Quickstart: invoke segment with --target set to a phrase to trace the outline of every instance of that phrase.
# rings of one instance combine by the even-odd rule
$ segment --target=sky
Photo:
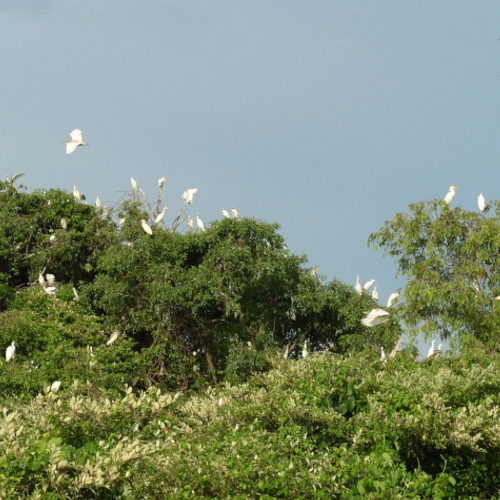
[[[0,138],[0,162],[5,176],[25,171],[22,183],[30,188],[72,188],[75,181],[91,203],[98,195],[105,205],[112,207],[129,188],[131,175],[152,199],[157,197],[157,179],[166,175],[165,204],[174,209],[164,218],[173,220],[185,189],[199,188],[189,212],[207,223],[222,217],[221,209],[235,207],[241,215],[278,224],[291,252],[308,255],[310,268],[320,264],[319,275],[353,284],[358,274],[363,282],[375,278],[382,303],[405,282],[395,279],[396,262],[367,247],[368,236],[411,203],[445,196],[451,183],[460,188],[453,204],[474,211],[480,190],[488,200],[499,198],[500,130],[500,3],[492,1],[334,1],[258,0],[246,1],[150,0],[143,2],[125,0],[0,0]],[[90,144],[67,156],[63,143],[76,127]]]

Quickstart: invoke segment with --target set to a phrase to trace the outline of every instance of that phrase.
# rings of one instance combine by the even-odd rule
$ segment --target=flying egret
[[[62,228],[62,229],[67,230],[67,223],[65,219],[63,217],[60,222],[60,224]]]
[[[370,312],[366,318],[361,319],[361,321],[365,326],[370,327],[376,326],[385,323],[389,318],[390,314],[386,311],[380,308],[374,308]]]
[[[8,362],[13,359],[14,359],[16,349],[14,340],[6,350],[6,361]]]
[[[158,188],[161,189],[162,189],[163,185],[166,180],[166,178],[164,175],[162,178],[158,179]]]
[[[363,291],[368,291],[374,283],[376,281],[375,279],[371,279],[371,280],[365,283],[363,287]]]
[[[72,141],[63,142],[68,146],[66,146],[66,150],[67,154],[69,154],[73,152],[78,146],[87,146],[91,145],[82,141],[82,132],[78,129],[74,129],[70,134]]]
[[[49,286],[53,286],[55,283],[55,276],[52,274],[46,274],[46,279]]]
[[[397,300],[400,295],[400,293],[398,292],[391,294],[388,300],[387,307],[390,308]]]
[[[81,202],[81,195],[77,188],[77,184],[75,181],[73,190],[73,194],[75,201]]]
[[[194,189],[189,189],[186,191],[184,191],[183,196],[182,194],[181,199],[183,199],[186,204],[192,204],[193,202],[193,198],[194,194],[199,190],[196,188],[192,188]]]
[[[113,333],[107,342],[106,345],[110,346],[111,345],[117,340],[120,334],[121,333],[117,331]]]
[[[55,381],[51,386],[50,390],[53,392],[57,392],[59,389],[61,385],[61,381]]]
[[[392,350],[389,356],[389,359],[391,359],[395,357],[398,351],[399,346],[402,339],[400,336],[396,343],[394,348]]]
[[[222,209],[223,216],[227,219],[230,219],[230,216],[228,212],[226,211],[228,210]]]
[[[372,299],[376,302],[380,301],[379,300],[379,295],[377,291],[377,286],[375,286],[373,291],[372,292]]]
[[[445,203],[449,205],[455,196],[455,190],[460,188],[451,185],[447,194],[444,199]]]
[[[304,360],[308,355],[307,344],[307,339],[304,343],[304,346],[302,352],[302,356]]]
[[[484,211],[486,206],[486,202],[482,192],[481,192],[479,196],[478,197],[478,206],[480,211],[482,212]]]
[[[154,223],[158,225],[163,219],[165,215],[165,211],[170,208],[167,207],[164,207],[162,211],[156,218]]]
[[[151,228],[146,222],[143,218],[142,220],[140,220],[141,225],[143,229],[147,234],[151,236],[153,233]]]
[[[387,362],[387,358],[383,347],[381,347],[381,353],[380,360],[382,363],[386,363]]]
[[[237,211],[233,206],[232,208],[232,212],[233,218],[238,220],[239,219],[239,215]]]
[[[433,340],[430,348],[428,352],[428,356],[427,356],[428,358],[433,355],[434,351],[434,346],[436,341],[434,340]]]
[[[200,218],[199,215],[199,213],[197,213],[197,218],[196,220],[198,228],[200,232],[205,232],[205,228],[204,224]]]
[[[355,276],[357,280],[356,279],[355,289],[359,296],[362,296],[363,292],[362,286],[360,285],[359,280],[359,276],[357,275]]]
[[[102,205],[100,200],[98,195],[95,202],[95,205],[97,209],[101,209]]]
[[[190,230],[194,230],[194,224],[192,219],[188,214],[187,219],[187,224],[190,229]]]

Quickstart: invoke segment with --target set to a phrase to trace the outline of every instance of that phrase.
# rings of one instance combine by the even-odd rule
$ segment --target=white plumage
[[[166,180],[166,178],[164,175],[162,178],[158,179],[158,188],[161,189],[162,189],[163,185]]]
[[[230,216],[228,212],[226,211],[228,210],[222,209],[223,216],[227,219],[230,219]]]
[[[141,225],[143,229],[147,234],[151,236],[153,233],[151,228],[146,222],[143,218],[142,220],[140,220]]]
[[[87,146],[91,145],[83,142],[82,138],[82,134],[81,130],[77,129],[74,129],[70,134],[72,141],[69,141],[65,142],[66,146],[66,150],[67,154],[69,154],[73,152],[78,146]]]
[[[162,211],[156,218],[155,220],[155,224],[159,224],[163,219],[165,215],[165,211],[169,208],[168,207],[164,207]]]
[[[111,345],[117,340],[120,334],[121,333],[117,331],[113,333],[107,342],[106,345],[110,346]]]
[[[444,199],[445,203],[449,205],[455,196],[455,190],[460,188],[451,185],[447,194]]]
[[[194,194],[199,190],[196,188],[192,188],[194,189],[188,189],[186,192],[185,190],[183,194],[181,197],[185,202],[187,204],[192,204],[193,202],[193,198]]]
[[[397,300],[400,295],[400,293],[398,292],[391,294],[388,300],[387,307],[390,308]]]
[[[232,212],[233,218],[238,220],[239,219],[239,215],[237,211],[233,206],[232,208]]]
[[[368,291],[374,283],[376,281],[375,279],[371,279],[371,280],[365,283],[363,287],[363,291]]]
[[[375,286],[373,291],[372,292],[372,299],[377,302],[379,301],[379,295],[377,291],[377,286]]]
[[[75,182],[74,184],[73,193],[75,201],[81,202],[81,195],[77,188],[77,183]]]
[[[53,392],[57,392],[59,389],[61,385],[61,381],[55,381],[51,386],[51,391]]]
[[[486,206],[486,202],[482,192],[481,192],[479,196],[478,197],[478,206],[480,211],[482,212],[484,211]]]
[[[370,312],[366,318],[361,319],[361,321],[365,326],[370,327],[376,326],[382,324],[388,320],[390,315],[388,312],[380,308],[374,308]]]
[[[198,212],[197,214],[197,218],[196,220],[198,228],[200,232],[205,232],[205,227],[203,221],[200,219],[199,214]]]
[[[63,217],[60,222],[62,229],[67,230],[67,223],[65,219]]]
[[[356,279],[355,289],[359,296],[361,296],[363,293],[363,289],[359,281],[359,276],[355,275]]]
[[[16,349],[15,344],[14,340],[6,350],[6,361],[8,362],[14,358]]]

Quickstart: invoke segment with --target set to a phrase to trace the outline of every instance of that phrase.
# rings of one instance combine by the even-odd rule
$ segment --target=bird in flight
[[[76,148],[76,147],[84,145],[84,146],[88,146],[91,144],[85,143],[83,142],[82,138],[82,134],[81,130],[77,129],[74,129],[70,134],[70,135],[72,139],[71,141],[64,142],[66,145],[66,150],[67,154],[69,154],[73,152]]]

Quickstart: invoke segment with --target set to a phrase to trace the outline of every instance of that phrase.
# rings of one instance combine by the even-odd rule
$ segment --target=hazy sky
[[[167,217],[173,218],[185,188],[199,188],[189,212],[208,222],[221,217],[221,209],[235,206],[242,215],[278,223],[291,251],[308,254],[310,266],[320,265],[320,274],[353,284],[358,273],[363,282],[375,277],[382,300],[404,283],[394,281],[395,263],[366,247],[367,237],[411,202],[445,196],[451,183],[460,188],[453,203],[474,210],[480,190],[489,200],[500,197],[498,174],[500,163],[500,57],[500,3],[492,1],[316,1],[274,0],[230,1],[150,0],[143,2],[123,0],[0,0],[0,93],[0,161],[5,175],[26,172],[23,183],[31,187],[72,189],[74,181],[92,203],[97,195],[110,206],[129,188],[131,175],[148,194],[155,198],[157,178],[166,175],[166,204],[174,209]],[[91,145],[66,156],[64,144],[75,127]]]

